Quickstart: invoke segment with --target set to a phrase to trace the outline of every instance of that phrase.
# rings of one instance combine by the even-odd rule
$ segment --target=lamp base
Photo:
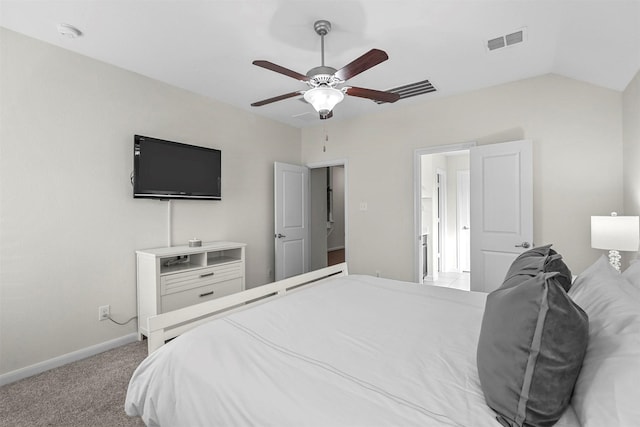
[[[610,250],[609,253],[609,260],[611,265],[619,272],[620,272],[621,268],[621,256],[618,250]]]

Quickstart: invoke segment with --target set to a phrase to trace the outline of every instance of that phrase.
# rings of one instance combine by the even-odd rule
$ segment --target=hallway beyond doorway
[[[469,291],[470,289],[470,273],[468,272],[456,273],[458,272],[440,272],[437,280],[431,280],[425,279],[423,283],[425,284],[446,287],[454,288],[462,290]]]
[[[332,250],[328,251],[327,256],[327,260],[328,266],[330,266],[338,264],[345,262],[345,251],[343,247],[342,249]]]

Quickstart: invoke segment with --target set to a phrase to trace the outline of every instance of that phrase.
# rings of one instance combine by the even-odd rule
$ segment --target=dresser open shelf
[[[139,340],[148,335],[147,322],[148,317],[245,290],[245,244],[233,242],[208,242],[199,247],[180,246],[149,249],[136,251],[137,267],[138,329]]]

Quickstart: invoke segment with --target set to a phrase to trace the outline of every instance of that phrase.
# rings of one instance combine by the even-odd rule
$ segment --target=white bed
[[[181,335],[152,353],[138,368],[131,379],[125,405],[127,414],[141,417],[148,426],[237,426],[241,425],[272,426],[500,426],[493,411],[487,406],[478,378],[475,353],[487,294],[469,292],[358,275],[332,278],[205,323]],[[556,426],[580,426],[571,405]]]

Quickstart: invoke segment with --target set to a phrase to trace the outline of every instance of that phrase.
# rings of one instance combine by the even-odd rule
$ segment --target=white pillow
[[[640,288],[640,260],[636,260],[624,271],[623,276],[636,286]]]
[[[621,426],[637,426],[640,418],[640,288],[633,285],[610,265],[606,257],[602,256],[578,277],[569,292],[570,297],[589,315],[589,341],[585,358],[573,394],[572,403],[582,427]]]

